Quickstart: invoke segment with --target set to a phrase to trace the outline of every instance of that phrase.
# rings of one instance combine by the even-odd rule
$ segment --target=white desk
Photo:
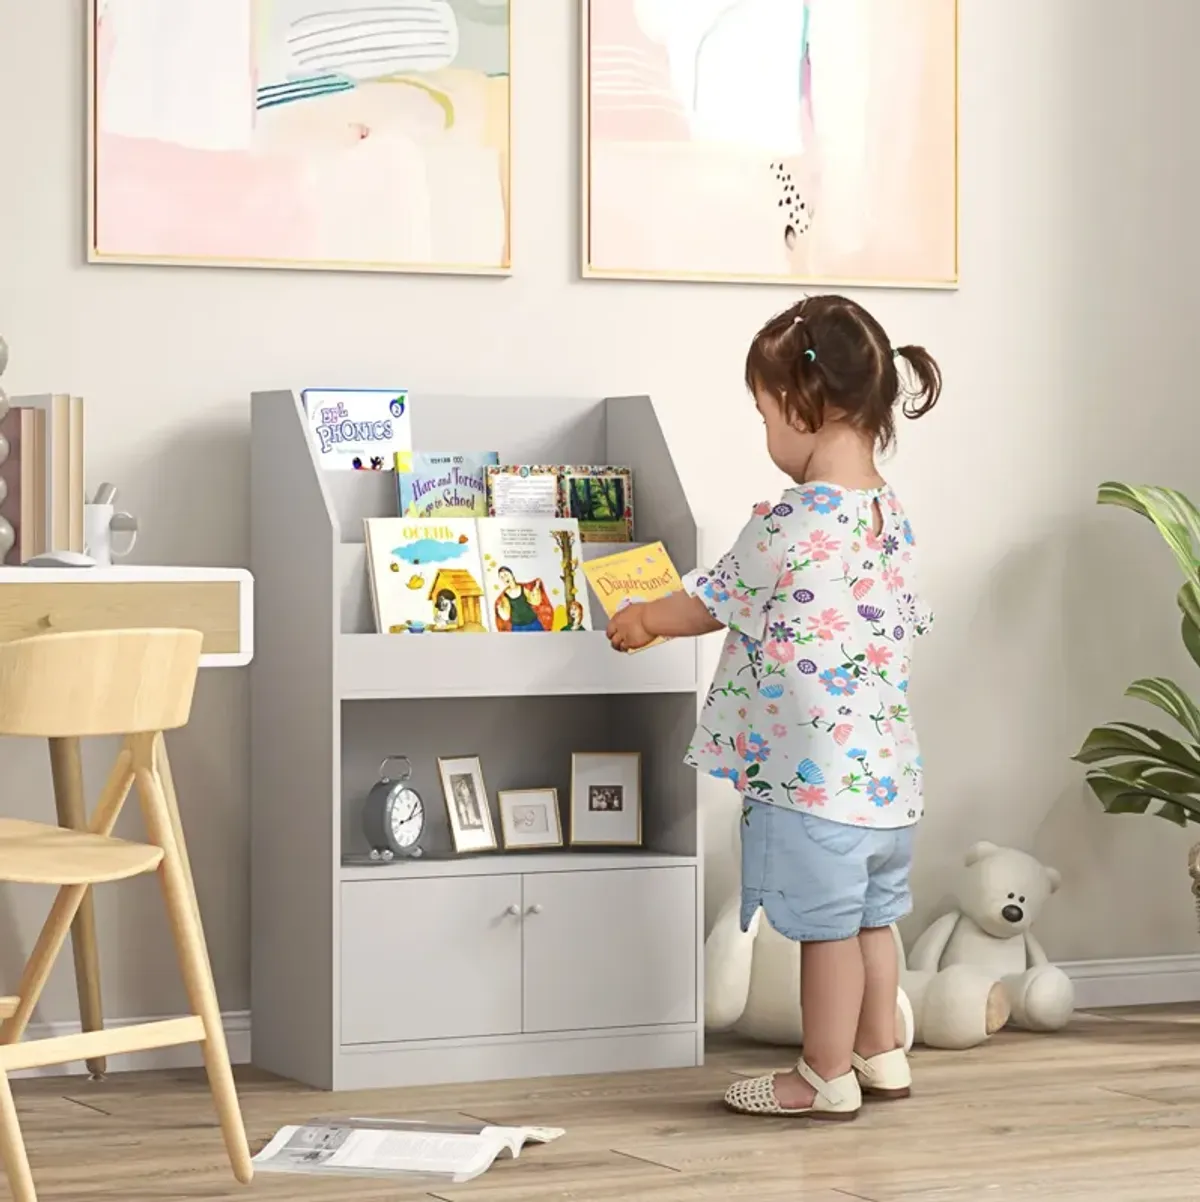
[[[116,566],[87,568],[46,568],[0,567],[0,643],[42,634],[89,630],[171,627],[200,630],[204,637],[200,668],[245,666],[253,658],[253,577],[245,569]],[[88,893],[71,928],[82,1028],[86,1031],[103,1029],[94,909]],[[59,825],[87,830],[88,816],[78,739],[54,739],[50,741],[50,758]],[[175,801],[165,744],[161,748],[163,778]],[[104,1075],[105,1061],[100,1059],[87,1062],[94,1077]]]

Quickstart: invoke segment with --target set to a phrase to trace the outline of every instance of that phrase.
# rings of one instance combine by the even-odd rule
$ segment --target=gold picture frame
[[[479,263],[421,263],[345,260],[295,259],[193,255],[160,255],[101,250],[98,244],[97,212],[98,204],[97,122],[99,117],[97,55],[98,0],[86,0],[87,99],[86,126],[86,208],[85,261],[91,264],[191,267],[409,275],[426,276],[510,277],[513,273],[513,167],[515,139],[512,90],[515,44],[512,14],[513,0],[508,0],[508,85],[506,103],[507,144],[503,164],[502,193],[505,204],[503,261],[499,264]]]
[[[641,847],[643,842],[642,752],[577,752],[572,755],[570,813],[570,846],[605,847]]]
[[[563,835],[557,788],[536,788],[499,791],[497,795],[502,839],[505,851],[514,851],[559,848],[563,847]],[[545,838],[537,838],[542,832],[531,829],[537,825],[537,813],[540,809],[545,816]],[[522,815],[522,808],[531,811],[527,818]],[[520,828],[523,824],[529,829],[523,832]]]
[[[661,271],[631,267],[596,267],[592,258],[592,117],[591,113],[592,85],[592,0],[580,0],[579,78],[581,91],[580,112],[580,275],[582,279],[691,283],[742,283],[797,287],[844,288],[889,288],[920,291],[952,291],[960,288],[962,251],[961,191],[961,0],[949,0],[953,7],[953,271],[945,278],[876,278],[872,277],[764,274],[676,270]]]
[[[499,850],[480,758],[477,754],[467,756],[437,757],[438,772],[455,852],[460,855],[495,851]]]

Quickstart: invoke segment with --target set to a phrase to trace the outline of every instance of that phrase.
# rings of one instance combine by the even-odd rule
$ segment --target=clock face
[[[387,817],[388,832],[397,849],[407,849],[415,845],[422,833],[425,819],[423,800],[413,791],[406,788],[399,788],[392,795]]]

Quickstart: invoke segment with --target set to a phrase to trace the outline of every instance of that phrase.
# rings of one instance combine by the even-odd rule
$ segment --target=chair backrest
[[[0,644],[0,734],[56,738],[152,732],[179,728],[188,722],[203,638],[199,631],[170,629],[136,629],[49,634]]]

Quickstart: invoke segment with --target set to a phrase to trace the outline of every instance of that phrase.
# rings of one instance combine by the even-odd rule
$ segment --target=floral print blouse
[[[682,583],[729,632],[686,761],[699,770],[730,781],[746,798],[807,811],[837,822],[886,829],[913,825],[923,814],[921,759],[907,697],[912,646],[932,621],[915,591],[913,531],[892,489],[849,490],[822,482],[789,488],[777,504],[760,503],[734,545],[711,570],[691,572]],[[876,501],[883,519],[880,534],[873,534]]]

